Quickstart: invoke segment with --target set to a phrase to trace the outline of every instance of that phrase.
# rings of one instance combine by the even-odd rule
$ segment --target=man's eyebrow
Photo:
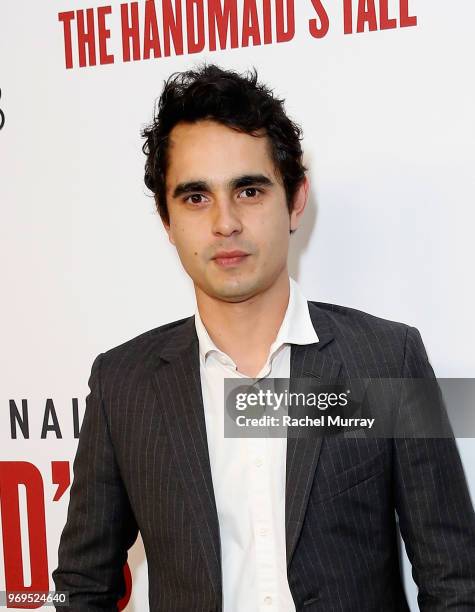
[[[274,184],[272,180],[266,176],[262,174],[257,174],[253,175],[243,175],[235,178],[230,181],[228,185],[233,189],[241,188],[252,185],[266,186],[270,187]]]
[[[274,184],[272,180],[263,174],[250,174],[248,175],[241,175],[230,180],[227,184],[228,188],[234,189],[241,188],[252,185],[272,187]],[[211,188],[207,182],[203,180],[195,180],[193,181],[183,182],[178,184],[173,191],[172,196],[174,199],[186,194],[193,192],[210,192]]]

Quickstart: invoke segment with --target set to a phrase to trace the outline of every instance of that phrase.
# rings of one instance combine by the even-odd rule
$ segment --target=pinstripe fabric
[[[56,589],[70,591],[71,610],[114,610],[124,590],[121,569],[140,528],[148,561],[150,610],[160,612],[222,610],[219,528],[209,462],[199,371],[198,344],[192,316],[148,332],[97,357],[91,369],[90,389],[76,457],[67,521],[61,537],[58,567],[53,573]],[[408,610],[400,579],[395,510],[420,589],[419,601],[422,611],[475,610],[475,518],[454,440],[390,440],[334,436],[326,439],[289,438],[287,453],[286,526],[289,585],[298,611],[399,612]],[[434,377],[417,329],[347,308],[309,301],[310,315],[321,342],[308,346],[291,346],[291,377],[314,376],[324,382],[341,382],[348,378]]]

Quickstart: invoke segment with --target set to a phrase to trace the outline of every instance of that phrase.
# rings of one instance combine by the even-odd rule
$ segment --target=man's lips
[[[213,260],[219,265],[223,267],[233,266],[242,262],[249,254],[245,252],[238,250],[233,250],[231,251],[220,251],[214,255]]]

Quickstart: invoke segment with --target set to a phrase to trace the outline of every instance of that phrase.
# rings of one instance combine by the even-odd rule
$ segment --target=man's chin
[[[211,292],[205,291],[215,298],[223,301],[232,302],[240,302],[248,299],[260,291],[257,283],[251,281],[237,280],[233,282],[216,283],[210,288]]]

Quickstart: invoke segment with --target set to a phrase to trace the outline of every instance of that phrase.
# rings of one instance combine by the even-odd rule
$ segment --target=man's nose
[[[217,235],[228,236],[235,232],[240,233],[242,230],[242,225],[238,209],[238,205],[228,196],[216,197],[214,204],[212,214],[212,232]]]

